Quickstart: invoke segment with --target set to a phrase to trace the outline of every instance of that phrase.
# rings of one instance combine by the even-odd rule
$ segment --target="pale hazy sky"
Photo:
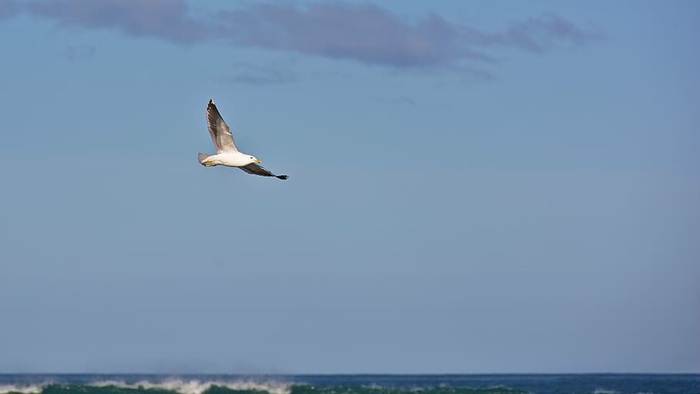
[[[342,2],[2,0],[0,4],[0,181],[0,372],[228,372],[232,373],[483,372],[700,372],[700,44],[700,1],[462,1]],[[257,177],[229,168],[204,168],[197,163],[197,152],[213,152],[203,116],[208,98],[214,98],[243,151],[256,155],[273,171],[291,175],[288,181]]]

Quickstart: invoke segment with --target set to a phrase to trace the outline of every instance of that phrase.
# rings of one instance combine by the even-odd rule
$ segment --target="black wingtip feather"
[[[276,175],[277,178],[283,180],[284,180],[288,179],[288,175]]]

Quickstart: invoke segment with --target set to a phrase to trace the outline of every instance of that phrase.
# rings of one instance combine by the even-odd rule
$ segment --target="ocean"
[[[230,394],[487,394],[700,394],[700,374],[583,374],[519,375],[289,375],[275,376],[253,375],[159,375],[45,374],[0,374],[0,394]]]

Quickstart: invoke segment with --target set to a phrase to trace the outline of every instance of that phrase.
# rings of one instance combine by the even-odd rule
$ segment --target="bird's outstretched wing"
[[[215,104],[213,99],[210,99],[208,103],[206,114],[209,133],[216,148],[218,153],[229,152],[234,152],[238,151],[236,146],[230,129],[220,114]]]
[[[274,177],[284,180],[288,179],[288,175],[277,175],[268,170],[261,166],[255,163],[252,163],[245,166],[239,168],[247,173],[261,176]]]

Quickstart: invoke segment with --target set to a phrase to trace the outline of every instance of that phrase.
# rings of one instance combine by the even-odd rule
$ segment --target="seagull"
[[[237,167],[250,174],[269,177],[275,177],[279,179],[286,180],[289,175],[277,175],[259,165],[262,161],[253,156],[239,151],[236,146],[230,129],[220,114],[213,99],[210,99],[208,103],[206,113],[208,128],[212,140],[217,150],[217,154],[211,155],[199,152],[198,159],[201,164],[207,167],[219,165],[233,167]]]

